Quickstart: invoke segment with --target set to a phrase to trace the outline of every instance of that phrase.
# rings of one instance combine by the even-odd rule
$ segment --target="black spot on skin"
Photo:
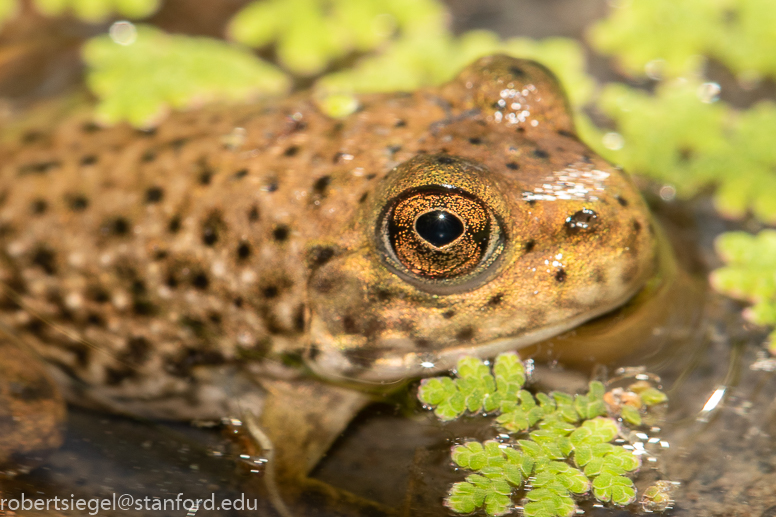
[[[378,289],[376,292],[376,298],[381,302],[386,302],[390,301],[392,297],[392,293],[389,291],[385,289]]]
[[[209,215],[202,224],[202,242],[207,246],[214,246],[219,240],[226,226],[220,214],[221,213],[214,212]]]
[[[210,185],[212,179],[213,171],[209,169],[205,170],[199,172],[198,180],[199,184],[205,186]]]
[[[332,163],[337,164],[341,160],[345,153],[340,152],[336,152],[332,158]]]
[[[599,284],[602,284],[606,282],[606,277],[605,273],[603,269],[599,267],[598,267],[594,269],[593,274],[594,281]]]
[[[277,181],[278,180],[270,180],[264,189],[268,192],[271,193],[275,192],[279,189],[279,185]]]
[[[89,313],[87,317],[87,324],[92,326],[103,327],[105,326],[105,322],[102,316],[96,313]]]
[[[449,165],[455,163],[455,161],[452,157],[446,156],[440,156],[436,158],[436,162],[439,164],[444,165]]]
[[[632,224],[633,229],[636,234],[640,233],[642,226],[640,222],[636,220],[634,220]]]
[[[81,212],[87,209],[89,205],[89,200],[84,195],[78,194],[66,195],[65,200],[70,210],[74,212]]]
[[[179,232],[181,228],[181,220],[180,216],[173,216],[175,217],[171,218],[168,224],[168,231],[173,234]]]
[[[152,316],[158,314],[158,308],[144,295],[136,298],[133,301],[132,309],[134,314],[138,316]]]
[[[99,158],[95,155],[87,155],[83,157],[82,157],[79,163],[83,166],[88,166],[97,163],[98,159]]]
[[[285,242],[288,238],[290,233],[290,229],[285,225],[279,225],[273,230],[272,235],[274,240],[280,242]]]
[[[292,157],[297,155],[300,149],[300,147],[296,145],[292,145],[285,150],[283,154],[286,157]]]
[[[525,253],[529,253],[534,249],[536,242],[532,239],[531,239],[526,242],[524,246]]]
[[[165,370],[171,374],[180,377],[188,377],[194,367],[201,365],[219,365],[225,363],[225,358],[219,351],[189,347],[184,349],[174,356],[165,358]],[[204,327],[204,323],[200,322],[198,323]],[[195,319],[189,319],[193,322]]]
[[[559,134],[561,136],[573,138],[576,136],[571,132],[563,129],[559,129],[558,131],[557,129],[557,134]]]
[[[576,212],[567,218],[565,222],[565,227],[569,233],[576,233],[582,231],[593,231],[598,217],[595,211],[585,208]]]
[[[103,304],[110,301],[110,297],[108,292],[100,286],[95,286],[93,285],[88,288],[86,292],[88,298],[99,304]]]
[[[127,367],[116,368],[110,367],[105,368],[105,383],[110,386],[116,386],[121,384],[125,380],[133,377],[137,375],[136,371],[132,369]]]
[[[87,133],[93,133],[97,132],[101,130],[101,127],[96,124],[92,122],[87,122],[83,124],[82,124],[81,128],[82,132]]]
[[[146,129],[137,129],[136,132],[137,135],[144,138],[150,138],[154,137],[157,133],[157,128],[148,128]]]
[[[237,256],[239,260],[245,260],[250,257],[252,251],[249,243],[245,242],[241,242],[237,248]]]
[[[473,144],[474,145],[478,145],[482,144],[482,139],[477,137],[471,137],[473,138],[469,138],[469,143]]]
[[[405,120],[399,119],[394,125],[394,127],[400,128],[402,127],[406,127],[407,124]]]
[[[530,199],[526,201],[529,206],[534,206],[536,202],[536,200],[534,199]]]
[[[180,150],[181,149],[186,145],[189,140],[190,139],[183,137],[185,138],[180,138],[173,140],[169,142],[169,146],[176,151]]]
[[[248,215],[248,220],[251,222],[255,222],[259,220],[259,212],[258,207],[255,205],[249,210]]]
[[[305,255],[307,265],[311,269],[319,267],[325,264],[335,256],[335,249],[329,246],[318,245],[310,248]]]
[[[533,150],[532,154],[536,157],[541,159],[545,159],[549,158],[549,154],[547,151],[538,148]]]
[[[313,193],[319,197],[325,197],[327,189],[331,183],[331,177],[327,175],[319,178],[314,182],[313,187]]]
[[[351,315],[344,315],[342,321],[343,331],[347,334],[354,334],[358,333],[358,329],[356,323],[356,319]]]
[[[359,204],[361,204],[365,202],[368,196],[368,195],[367,191],[361,195],[358,201]]]
[[[200,290],[206,290],[209,286],[210,282],[207,276],[204,272],[199,272],[193,276],[192,281],[192,285],[196,288]]]
[[[168,272],[168,274],[165,280],[165,285],[171,289],[175,289],[178,285],[178,281],[173,272]]]
[[[626,207],[629,205],[628,201],[624,198],[618,195],[617,194],[616,198],[618,202],[621,206]]]
[[[500,293],[493,296],[488,300],[487,305],[493,307],[500,305],[502,303],[504,295]]]
[[[152,150],[146,150],[141,157],[141,161],[145,163],[149,163],[155,160],[157,156],[156,151]]]
[[[509,71],[513,76],[517,78],[521,78],[525,76],[526,75],[525,71],[520,68],[516,66],[510,66]]]
[[[55,392],[51,383],[44,376],[40,376],[32,380],[25,380],[22,382],[9,382],[9,395],[15,399],[28,402],[51,399],[55,396]]]
[[[459,341],[468,341],[472,339],[474,335],[475,331],[472,327],[465,327],[459,331],[456,335],[456,339]]]
[[[233,301],[233,305],[238,308],[242,308],[244,304],[244,302],[243,298],[238,296]]]
[[[164,190],[160,187],[154,186],[146,189],[145,200],[146,204],[152,204],[160,202],[164,196]]]
[[[33,215],[41,215],[45,213],[48,208],[48,204],[46,200],[42,199],[37,199],[32,201],[30,205],[30,210]]]
[[[446,310],[442,315],[443,318],[446,319],[450,319],[455,316],[456,312],[453,310]]]
[[[120,216],[109,220],[101,226],[101,231],[105,234],[109,234],[120,237],[125,236],[130,232],[131,226],[130,222],[125,218]]]
[[[303,332],[305,329],[305,322],[306,320],[305,316],[306,312],[306,308],[304,304],[299,304],[295,310],[293,318],[293,323],[294,329],[298,332]]]
[[[19,175],[36,174],[43,174],[49,171],[60,167],[62,163],[57,160],[53,160],[49,161],[46,161],[26,164],[19,167],[18,172]]]
[[[566,272],[563,268],[559,268],[556,272],[554,276],[555,280],[560,283],[565,281],[567,276]]]
[[[247,170],[249,169],[240,169],[233,174],[232,177],[234,180],[238,180],[243,178],[247,176],[249,171]]]
[[[56,261],[56,256],[54,251],[50,248],[44,245],[41,245],[35,249],[32,255],[31,262],[34,265],[39,267],[48,275],[53,275],[57,272]]]
[[[26,132],[21,136],[20,140],[22,144],[28,145],[43,140],[45,134],[39,131],[32,130]]]
[[[329,276],[326,276],[322,278],[317,278],[313,281],[312,286],[315,291],[322,294],[326,294],[334,290],[338,283],[338,280]]]
[[[585,163],[592,164],[592,159],[587,155],[582,155],[581,160]]]
[[[221,324],[222,322],[222,317],[220,313],[213,311],[212,311],[208,313],[208,320],[213,324],[217,326]]]
[[[377,174],[373,173],[370,173],[363,177],[368,181],[369,181],[377,177]]]
[[[398,152],[402,149],[402,145],[391,145],[386,148],[386,154],[391,158]]]
[[[519,165],[515,162],[508,162],[506,165],[507,168],[511,170],[515,171],[519,169]]]

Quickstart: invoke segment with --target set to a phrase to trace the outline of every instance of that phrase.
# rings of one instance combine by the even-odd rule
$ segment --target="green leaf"
[[[626,404],[621,407],[621,416],[623,420],[634,426],[640,426],[642,422],[641,414],[638,409],[632,406]]]
[[[631,480],[625,477],[606,472],[604,472],[594,479],[592,484],[594,496],[601,502],[611,502],[617,505],[622,506],[629,504],[635,500],[635,489]]]
[[[154,13],[158,8],[160,0],[34,0],[34,4],[41,13],[50,16],[58,16],[70,12],[80,19],[92,23],[103,21],[114,13],[118,14],[124,17],[134,19],[144,18]]]
[[[87,83],[94,94],[98,97],[97,116],[103,123],[114,123],[125,120],[136,126],[145,127],[153,125],[170,109],[181,109],[208,101],[244,101],[260,96],[276,95],[285,91],[289,84],[287,79],[281,72],[246,51],[212,39],[170,35],[149,26],[139,25],[135,41],[125,45],[115,43],[107,34],[88,40],[83,49],[83,56],[88,68]]]
[[[450,509],[458,513],[470,513],[484,504],[486,493],[485,489],[477,487],[471,483],[465,482],[458,482],[453,485],[444,503]]]
[[[598,417],[591,420],[586,421],[570,435],[570,440],[574,446],[585,445],[592,445],[609,442],[615,438],[619,432],[617,424],[613,419],[609,418]]]
[[[715,244],[719,255],[727,263],[724,267],[714,271],[710,278],[712,286],[718,291],[732,297],[748,301],[755,305],[743,313],[746,319],[760,325],[776,325],[776,230],[767,229],[754,236],[743,232],[729,232],[718,237]]]

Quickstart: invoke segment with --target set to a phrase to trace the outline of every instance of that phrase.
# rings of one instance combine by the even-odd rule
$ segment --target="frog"
[[[571,108],[555,75],[537,62],[496,54],[476,60],[445,85],[408,92],[360,96],[356,112],[344,118],[329,117],[307,92],[269,103],[206,107],[172,114],[154,129],[140,130],[122,124],[104,128],[85,116],[72,116],[51,127],[30,129],[2,142],[0,169],[0,326],[16,354],[4,356],[5,363],[45,364],[51,380],[69,403],[110,412],[151,418],[195,421],[240,417],[260,448],[267,450],[274,479],[291,488],[316,484],[307,476],[355,414],[376,397],[416,378],[447,372],[463,354],[487,359],[503,351],[525,349],[599,319],[638,298],[671,260],[661,249],[659,231],[632,178],[593,152],[576,134]],[[596,356],[595,344],[573,342],[569,358],[582,345],[585,356]],[[616,345],[621,353],[633,349],[628,342]]]

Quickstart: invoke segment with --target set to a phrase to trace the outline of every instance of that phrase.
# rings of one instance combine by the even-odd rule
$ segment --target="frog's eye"
[[[469,193],[454,188],[438,186],[426,186],[405,191],[389,203],[383,213],[378,229],[378,236],[389,259],[399,271],[413,276],[420,280],[442,281],[465,280],[476,276],[494,261],[500,250],[500,244],[503,239],[502,231],[497,219],[485,203]]]

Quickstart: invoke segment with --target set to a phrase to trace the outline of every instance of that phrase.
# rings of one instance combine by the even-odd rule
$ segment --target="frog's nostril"
[[[464,226],[461,220],[452,213],[442,210],[434,210],[421,215],[415,220],[415,229],[419,236],[434,246],[440,248],[453,242],[464,233]]]
[[[568,231],[574,233],[586,230],[591,230],[598,217],[595,211],[585,208],[576,212],[567,218],[565,222],[565,225]]]

